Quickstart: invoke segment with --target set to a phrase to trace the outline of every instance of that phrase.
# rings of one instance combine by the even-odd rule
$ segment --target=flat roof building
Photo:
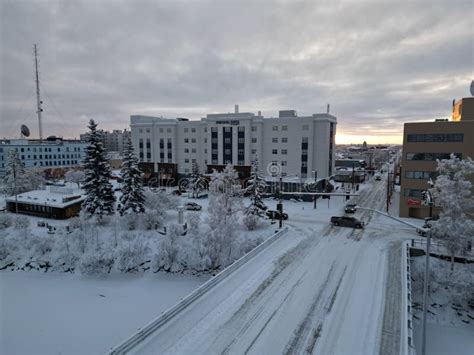
[[[400,217],[408,217],[423,218],[429,216],[429,208],[422,205],[422,192],[429,188],[427,181],[431,178],[434,182],[437,175],[436,169],[437,165],[436,159],[449,159],[451,152],[462,158],[474,157],[474,97],[462,99],[453,105],[453,113],[452,120],[437,120],[429,122],[406,123],[404,127],[403,150],[401,173]],[[440,211],[435,208],[432,214],[437,215]]]
[[[314,170],[322,178],[334,175],[335,151],[336,117],[326,113],[300,117],[294,110],[280,111],[279,117],[271,118],[262,117],[261,113],[239,112],[237,107],[234,113],[210,114],[200,120],[191,121],[185,118],[168,119],[155,117],[135,115],[131,116],[131,129],[132,139],[140,162],[155,163],[155,172],[159,171],[159,164],[176,164],[178,176],[191,173],[194,164],[198,165],[201,172],[207,171],[208,166],[224,165],[230,163],[236,166],[250,166],[254,160],[258,159],[263,175],[293,175],[303,178],[311,178]]]

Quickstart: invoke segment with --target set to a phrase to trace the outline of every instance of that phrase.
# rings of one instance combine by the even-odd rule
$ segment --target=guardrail
[[[240,258],[199,287],[175,305],[150,322],[130,337],[110,350],[107,354],[112,355],[125,354],[142,342],[147,337],[158,329],[206,292],[252,258],[270,245],[279,237],[286,232],[288,228],[286,227],[277,232],[259,245]]]
[[[402,256],[401,260],[402,264],[402,303],[401,326],[401,332],[400,355],[413,355],[416,353],[413,339],[413,328],[412,305],[411,280],[411,272],[410,251],[409,242],[403,242],[401,250]]]

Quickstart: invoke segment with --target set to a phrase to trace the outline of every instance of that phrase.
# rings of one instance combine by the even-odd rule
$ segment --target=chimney
[[[239,113],[239,106],[237,103],[235,106],[235,113]]]
[[[328,102],[327,107],[327,112],[329,115],[330,109],[330,105]]]

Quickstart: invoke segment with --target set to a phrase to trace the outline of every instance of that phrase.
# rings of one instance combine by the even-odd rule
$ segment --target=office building
[[[67,140],[54,137],[50,137],[44,140],[13,139],[0,141],[0,176],[4,175],[6,170],[8,159],[8,152],[11,150],[16,150],[21,161],[26,168],[48,169],[61,168],[66,168],[75,167],[81,165],[85,155],[86,143],[75,140]]]
[[[117,152],[122,155],[123,150],[127,143],[130,136],[130,131],[125,130],[121,131],[122,130],[114,130],[110,132],[109,131],[99,130],[104,148],[109,152]],[[88,137],[88,133],[80,134],[80,140],[87,143]]]
[[[403,153],[401,171],[400,217],[408,217],[423,218],[429,216],[429,207],[423,206],[422,193],[429,188],[428,183],[429,179],[435,180],[436,176],[437,159],[449,159],[451,152],[462,158],[474,157],[474,97],[468,97],[453,104],[453,111],[452,120],[437,120],[430,122],[406,123],[404,127]],[[439,210],[435,208],[433,214],[438,214]]]
[[[192,121],[185,118],[170,119],[135,115],[131,116],[131,128],[132,140],[141,162],[154,165],[154,172],[158,173],[165,164],[167,170],[176,170],[178,175],[185,175],[191,172],[195,163],[202,172],[230,163],[236,166],[250,166],[254,160],[258,159],[260,168],[265,175],[295,176],[303,179],[312,177],[313,171],[317,172],[319,178],[325,178],[333,174],[335,149],[336,117],[326,113],[300,117],[294,110],[280,111],[279,117],[266,118],[259,113],[239,112],[237,104],[234,113],[210,114],[200,120]]]

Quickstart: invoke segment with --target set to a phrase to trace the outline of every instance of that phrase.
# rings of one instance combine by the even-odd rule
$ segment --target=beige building
[[[445,120],[438,120],[430,122],[408,123],[404,125],[403,155],[402,159],[401,176],[400,209],[400,217],[406,217],[423,218],[429,216],[429,208],[422,205],[422,192],[428,189],[428,179],[436,179],[436,159],[446,159],[453,153],[463,158],[470,157],[474,159],[474,97],[464,98],[453,104],[453,116],[451,121]],[[432,215],[437,215],[440,211],[435,207]]]

